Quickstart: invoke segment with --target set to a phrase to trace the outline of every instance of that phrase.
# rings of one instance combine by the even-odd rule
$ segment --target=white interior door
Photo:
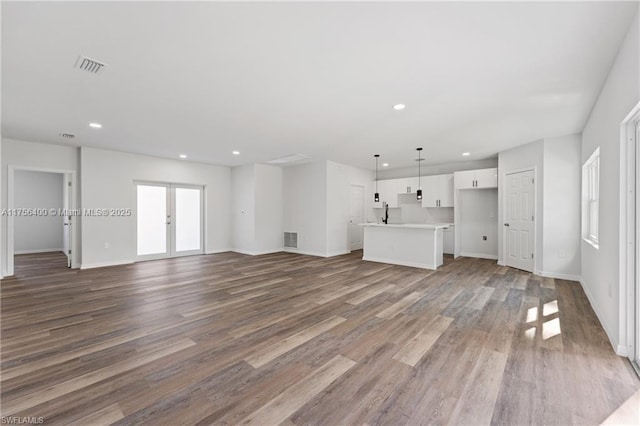
[[[363,248],[363,227],[358,225],[364,222],[364,187],[357,185],[350,185],[350,214],[349,219],[350,241],[350,250],[358,250]]]
[[[203,188],[164,184],[157,184],[145,183],[136,185],[137,256],[139,260],[146,260],[203,253]]]
[[[534,244],[535,240],[534,229],[535,196],[534,191],[534,174],[533,170],[521,172],[507,175],[507,184],[506,221],[504,225],[505,229],[507,254],[505,265],[531,272],[534,270]]]

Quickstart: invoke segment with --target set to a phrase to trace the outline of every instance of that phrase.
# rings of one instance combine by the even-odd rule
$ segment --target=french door
[[[136,216],[137,260],[146,260],[188,255],[203,253],[203,188],[194,186],[148,183],[136,183]]]

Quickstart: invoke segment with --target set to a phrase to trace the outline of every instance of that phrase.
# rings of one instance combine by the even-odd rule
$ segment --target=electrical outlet
[[[104,248],[107,249],[111,248],[110,247],[110,243],[109,242],[105,242],[104,244]]]
[[[561,258],[565,258],[566,256],[565,252],[563,251],[565,250],[559,250],[558,253],[558,257]]]
[[[487,241],[487,236],[483,236],[482,239],[483,237],[483,241]]]

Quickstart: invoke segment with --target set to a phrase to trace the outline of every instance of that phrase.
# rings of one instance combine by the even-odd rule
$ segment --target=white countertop
[[[429,229],[433,230],[438,229],[445,229],[454,224],[448,223],[426,224],[394,224],[372,223],[362,223],[361,226],[370,227],[396,228],[402,228],[425,229]]]

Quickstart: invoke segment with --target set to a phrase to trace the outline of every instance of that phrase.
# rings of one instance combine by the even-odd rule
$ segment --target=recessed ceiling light
[[[180,153],[179,158],[184,159],[188,158],[187,157],[187,155],[185,154],[181,154]]]
[[[387,163],[383,163],[382,165],[383,167],[387,167],[390,165]]]
[[[238,151],[232,151],[232,154],[234,155],[238,155],[241,153]]]
[[[393,109],[396,110],[401,110],[405,109],[406,106],[403,104],[397,104],[393,106]]]
[[[102,125],[98,123],[92,122],[88,124],[90,125],[89,126],[93,128],[102,128]]]
[[[465,156],[469,156],[471,154],[469,152],[465,152],[461,155]]]

